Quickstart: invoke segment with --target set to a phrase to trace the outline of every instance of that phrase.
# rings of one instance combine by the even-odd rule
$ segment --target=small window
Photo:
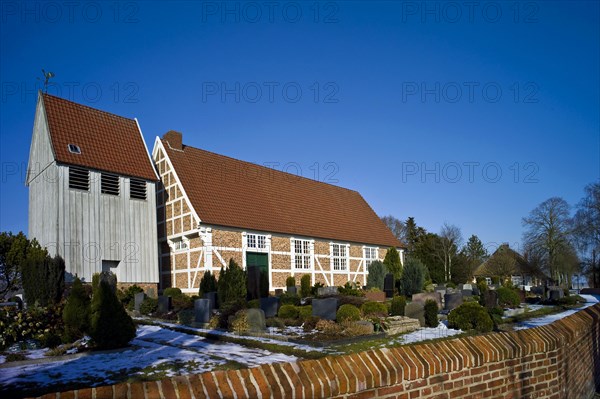
[[[146,200],[146,182],[142,180],[138,179],[132,179],[134,178],[130,179],[130,197],[136,199]]]
[[[312,266],[311,263],[310,241],[308,240],[294,239],[292,242],[292,246],[294,258],[294,267],[297,269],[311,269]]]
[[[182,240],[178,240],[173,242],[173,247],[175,251],[184,250],[188,248],[187,242]]]
[[[73,189],[89,191],[89,170],[82,168],[71,166],[69,169],[69,188]]]
[[[264,235],[248,234],[247,237],[247,247],[250,248],[261,249],[265,249],[266,247],[266,236]]]
[[[347,249],[346,245],[342,244],[338,244],[334,243],[332,246],[332,251],[333,269],[336,271],[342,271],[347,270]]]
[[[68,149],[70,153],[77,154],[81,154],[81,150],[80,147],[74,144],[68,144]]]
[[[114,174],[102,173],[101,176],[101,193],[105,194],[118,196],[120,191],[119,182],[119,176]]]
[[[366,270],[367,270],[371,263],[375,260],[377,260],[377,248],[371,247],[364,247],[364,255]]]

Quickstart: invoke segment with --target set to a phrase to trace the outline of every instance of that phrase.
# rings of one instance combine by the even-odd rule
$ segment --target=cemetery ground
[[[135,319],[137,328],[136,336],[126,348],[106,351],[74,353],[72,348],[60,356],[46,356],[52,350],[40,349],[19,352],[27,359],[12,362],[7,351],[0,355],[0,397],[16,397],[38,395],[49,392],[126,382],[156,380],[171,376],[191,374],[214,370],[247,368],[269,363],[286,362],[361,351],[376,348],[399,346],[434,339],[446,339],[462,334],[477,334],[472,331],[466,332],[447,328],[443,316],[437,328],[422,327],[412,332],[390,336],[374,335],[348,342],[332,343],[319,347],[301,339],[307,334],[299,327],[268,328],[265,334],[239,334],[222,330],[197,328],[155,318],[141,317]],[[586,304],[567,310],[560,306],[528,306],[529,312],[506,318],[501,326],[501,330],[532,328],[552,322],[598,302],[597,296],[585,295]]]

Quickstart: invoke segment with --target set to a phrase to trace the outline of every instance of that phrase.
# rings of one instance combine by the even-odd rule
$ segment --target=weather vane
[[[48,93],[47,92],[49,81],[51,78],[55,77],[55,74],[52,72],[46,72],[43,68],[42,71],[44,78],[44,93]],[[42,80],[39,78],[38,76],[38,80]]]

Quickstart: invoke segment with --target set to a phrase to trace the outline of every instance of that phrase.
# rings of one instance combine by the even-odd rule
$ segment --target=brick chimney
[[[167,141],[169,145],[172,149],[181,150],[182,150],[182,134],[183,133],[172,130],[169,131],[163,135],[163,139]]]

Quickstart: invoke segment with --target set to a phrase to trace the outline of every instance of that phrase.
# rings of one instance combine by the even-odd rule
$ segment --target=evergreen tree
[[[199,289],[199,296],[202,297],[207,293],[217,291],[217,281],[214,275],[209,271],[205,271],[205,272],[200,282]]]
[[[390,247],[387,251],[383,263],[386,267],[388,273],[394,274],[394,279],[397,280],[401,277],[402,271],[402,266],[399,253],[396,248]]]
[[[410,296],[413,294],[421,292],[425,277],[425,267],[420,260],[413,258],[408,258],[405,263],[400,281],[400,289],[403,295]]]
[[[218,283],[218,294],[220,303],[226,304],[245,300],[247,293],[246,273],[238,265],[233,259],[230,259],[228,267],[225,269],[221,268]]]
[[[373,261],[369,266],[368,270],[367,283],[367,288],[378,288],[383,290],[384,286],[384,282],[386,271],[384,264],[380,261]]]
[[[51,258],[46,250],[39,245],[35,239],[32,241],[25,260],[22,266],[22,281],[26,299],[29,305],[33,305],[37,303],[40,306],[45,306],[57,303],[61,300],[64,289],[65,264],[61,257],[57,256]]]
[[[0,299],[11,292],[21,289],[21,276],[22,266],[24,263],[31,243],[21,231],[16,236],[10,232],[1,232],[0,237]]]
[[[110,285],[107,281],[100,280],[93,294],[91,306],[90,331],[90,335],[98,348],[107,349],[124,347],[136,336],[136,329],[132,319],[126,312]]]
[[[483,244],[477,235],[471,235],[468,241],[463,250],[464,254],[467,259],[467,264],[470,275],[469,277],[472,277],[473,273],[478,266],[487,259],[488,255],[487,251]]]
[[[85,333],[89,331],[90,317],[90,300],[80,280],[77,276],[74,281],[68,298],[67,299],[62,315],[65,326],[65,336],[68,341],[72,342],[82,337]]]

